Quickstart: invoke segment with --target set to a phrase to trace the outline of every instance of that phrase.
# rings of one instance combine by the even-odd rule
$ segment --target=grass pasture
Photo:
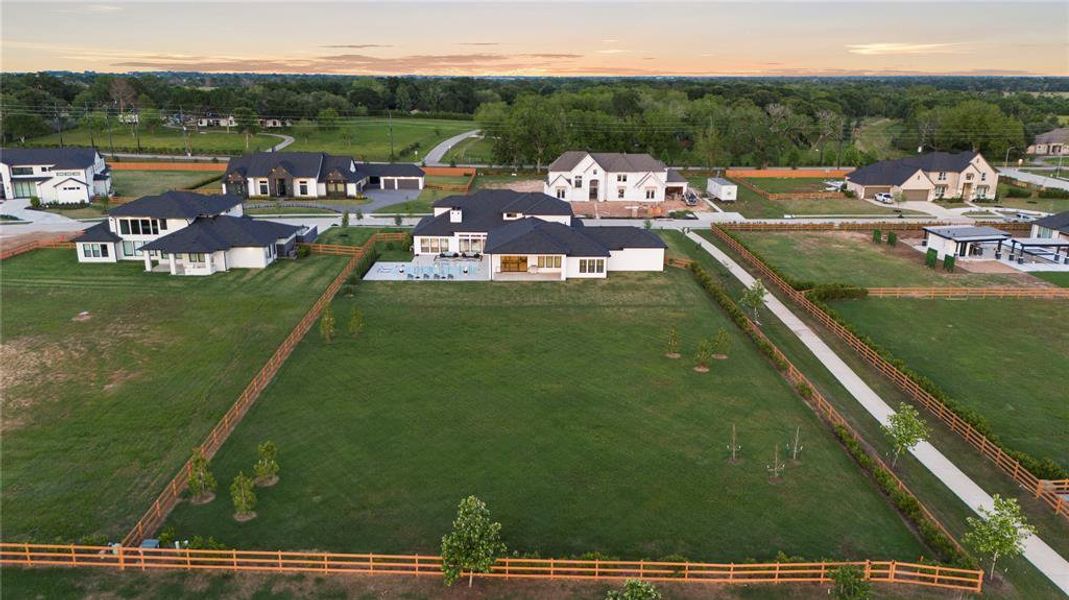
[[[766,178],[762,177],[760,178],[751,178],[747,179],[751,184],[768,193],[781,194],[779,193],[810,192],[823,192],[825,187],[824,181],[833,178],[814,178],[772,177]]]
[[[266,151],[280,142],[280,138],[262,133],[253,136],[246,151],[245,136],[235,131],[214,130],[189,131],[189,144],[193,154],[242,154],[246,152]],[[114,126],[109,139],[108,131],[94,131],[91,137],[88,128],[82,127],[64,131],[62,135],[63,144],[67,146],[96,146],[101,152],[110,152],[113,146],[116,152],[139,152],[137,139],[128,126]],[[141,153],[186,154],[186,138],[180,129],[161,127],[152,133],[142,130],[139,135]],[[59,146],[61,141],[58,133],[27,140],[26,146]]]
[[[870,232],[815,232],[797,231],[793,232],[734,232],[745,244],[787,275],[798,280],[820,283],[847,283],[864,287],[963,287],[1045,285],[1029,274],[990,274],[968,273],[960,268],[949,274],[941,269],[929,269],[924,264],[924,255],[904,246],[907,242],[901,238],[896,248],[871,243]],[[698,232],[705,237],[713,239],[712,232]]]
[[[492,142],[484,137],[479,136],[465,139],[454,146],[444,155],[443,162],[461,164],[493,164]]]
[[[260,492],[256,520],[237,524],[226,497],[204,506],[180,505],[169,520],[181,535],[210,534],[227,543],[254,548],[315,548],[341,551],[434,552],[452,519],[459,498],[474,493],[488,502],[511,548],[555,556],[597,551],[621,557],[657,557],[677,553],[696,559],[772,558],[778,550],[809,557],[915,557],[925,552],[903,523],[791,389],[703,294],[687,272],[675,270],[662,274],[614,274],[609,280],[542,284],[463,283],[438,285],[363,282],[352,299],[339,297],[333,307],[342,327],[355,305],[366,315],[367,328],[359,339],[344,334],[328,345],[316,334],[306,338],[218,455],[212,468],[222,485],[254,462],[256,444],[269,438],[280,446],[281,482]],[[688,359],[673,361],[662,356],[663,336],[670,323],[680,328],[684,352],[691,355],[699,335],[710,336],[723,327],[733,339],[729,357],[705,376],[692,371]],[[800,464],[790,466],[782,482],[771,485],[765,468],[776,445],[782,448],[799,426],[805,449]],[[744,458],[737,466],[727,463],[731,423],[738,425]]]
[[[338,129],[334,131],[323,131],[312,125],[307,127],[297,123],[284,131],[295,138],[295,142],[286,148],[287,151],[320,151],[334,154],[355,156],[358,160],[382,161],[389,160],[391,152],[391,121],[383,117],[340,118]],[[394,118],[392,122],[393,150],[398,161],[420,162],[428,151],[441,142],[457,134],[478,128],[472,121],[410,118]]]
[[[200,171],[120,170],[112,170],[113,193],[118,196],[137,198],[148,195],[155,195],[172,190],[186,190],[213,176],[211,172]],[[221,184],[217,179],[208,190],[197,190],[203,193],[222,193]]]
[[[74,250],[40,250],[3,261],[2,320],[3,455],[0,460],[5,541],[28,540],[48,542],[99,534],[116,541],[130,528],[288,333],[340,269],[345,257],[314,257],[298,261],[282,261],[262,271],[238,270],[206,277],[172,277],[163,273],[144,273],[140,261],[97,265],[76,263]]]
[[[1012,447],[1019,448],[1039,457],[1048,457],[1069,469],[1069,441],[1064,434],[1069,428],[1069,411],[1067,407],[1063,374],[1069,369],[1069,328],[1065,327],[1066,305],[1057,300],[987,299],[967,301],[869,298],[864,300],[835,302],[833,307],[862,332],[903,360],[913,369],[933,380],[954,398],[985,416],[996,433]]]

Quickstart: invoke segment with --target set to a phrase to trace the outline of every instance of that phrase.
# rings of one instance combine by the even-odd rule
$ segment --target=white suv
[[[893,204],[894,200],[892,194],[884,192],[885,193],[878,193],[874,196],[874,200],[881,203],[888,204]]]

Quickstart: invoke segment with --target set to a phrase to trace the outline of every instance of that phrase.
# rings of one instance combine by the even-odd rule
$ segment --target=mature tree
[[[243,106],[235,109],[234,116],[238,130],[245,136],[246,150],[249,150],[250,140],[251,136],[256,134],[259,130],[259,118],[256,112],[249,108]]]
[[[891,440],[893,452],[892,468],[896,465],[898,459],[901,454],[910,450],[929,436],[929,428],[916,409],[912,406],[903,402],[899,406],[898,410],[890,416],[886,425],[882,426],[883,431]]]
[[[460,502],[456,519],[454,520],[451,532],[443,536],[441,553],[444,578],[447,585],[451,585],[457,581],[466,570],[469,576],[469,588],[472,584],[473,574],[477,572],[483,573],[488,572],[497,559],[506,552],[506,546],[501,540],[501,524],[492,520],[488,509],[483,501],[474,496],[469,496]]]
[[[937,109],[938,115],[938,127],[935,132],[934,139],[936,147],[941,150],[977,150],[992,156],[1001,155],[1011,148],[1019,149],[1024,146],[1024,131],[1022,123],[1018,119],[1005,115],[997,105],[977,100],[967,100],[950,107]]]
[[[320,320],[320,330],[321,336],[328,344],[332,342],[336,333],[336,322],[333,310],[331,305],[329,303],[323,310]]]
[[[142,108],[138,114],[138,126],[151,133],[153,133],[163,125],[163,119],[159,110],[154,108]]]
[[[28,138],[46,135],[52,131],[49,126],[41,117],[31,114],[5,112],[3,116],[3,133],[5,138],[16,139],[23,143]]]
[[[982,518],[966,517],[969,529],[963,538],[964,542],[979,554],[991,559],[990,576],[994,577],[997,560],[1001,557],[1012,557],[1020,555],[1023,550],[1023,541],[1037,530],[1028,522],[1016,500],[1012,498],[1003,498],[996,493],[993,498],[994,503],[992,509],[981,508],[979,512]]]
[[[323,131],[335,131],[338,127],[339,116],[338,111],[333,108],[327,108],[319,111],[316,117],[318,128]]]
[[[254,467],[254,471],[256,478],[256,484],[263,486],[271,485],[278,480],[279,465],[277,461],[278,451],[277,447],[271,440],[260,443],[257,447],[258,459]]]
[[[253,480],[242,472],[239,472],[231,484],[230,489],[232,501],[235,511],[235,518],[242,520],[248,519],[255,516],[254,510],[256,505],[256,495]]]
[[[190,463],[190,468],[188,474],[188,486],[194,503],[198,503],[206,501],[210,499],[216,488],[216,481],[209,469],[207,460],[203,455],[200,448],[194,448]]]
[[[363,314],[359,307],[355,306],[352,309],[351,315],[347,325],[347,330],[350,336],[357,337],[361,334],[365,327],[365,319]]]
[[[721,137],[718,131],[715,127],[708,127],[701,132],[695,141],[695,150],[703,159],[706,167],[711,169],[716,167],[721,159],[723,154],[723,145]]]
[[[628,579],[621,590],[609,590],[606,595],[606,600],[661,600],[662,596],[659,590],[651,583],[642,580]]]
[[[109,85],[109,93],[110,97],[118,106],[120,114],[125,112],[128,106],[132,106],[136,100],[138,95],[136,90],[127,78],[117,77],[119,78],[112,79]]]
[[[755,323],[757,321],[759,309],[764,303],[767,291],[760,279],[756,279],[752,285],[745,291],[740,299],[740,304],[747,308],[752,309]]]

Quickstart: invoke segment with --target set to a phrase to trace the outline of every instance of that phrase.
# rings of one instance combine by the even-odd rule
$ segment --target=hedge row
[[[964,568],[975,568],[976,564],[971,557],[960,552],[952,540],[926,515],[917,499],[899,487],[895,476],[871,457],[852,432],[842,425],[835,425],[834,429],[837,436],[857,463],[870,474],[879,487],[891,500],[898,510],[914,524],[927,545],[941,554],[950,564]]]
[[[1064,199],[1069,198],[1069,190],[1057,188],[1044,188],[1038,192],[1038,197],[1042,198],[1057,199]]]
[[[844,283],[833,283],[829,284],[820,284],[813,287],[806,291],[806,295],[811,299],[818,301],[825,301],[843,299],[859,299],[868,297],[868,291],[866,288]]]
[[[971,558],[961,553],[950,539],[926,516],[917,500],[899,488],[894,477],[871,457],[849,430],[841,426],[835,426],[836,434],[860,466],[870,473],[881,489],[898,509],[914,524],[929,547],[938,552],[951,564],[972,568],[973,564]],[[786,371],[789,365],[768,341],[757,334],[751,322],[727,292],[722,288],[696,263],[691,263],[690,270],[699,284],[707,293],[750,338],[773,363],[780,372]],[[796,385],[797,393],[807,400],[811,400],[815,393],[812,387],[803,381]]]
[[[1059,465],[1050,458],[1033,456],[1023,451],[1011,448],[999,439],[984,416],[952,398],[933,381],[909,368],[906,363],[865,335],[855,329],[854,326],[828,305],[817,295],[808,296],[814,304],[833,320],[853,334],[863,343],[895,367],[908,378],[939,401],[1025,467],[1036,476],[1042,479],[1069,479],[1069,471]],[[771,264],[751,249],[738,237],[726,232],[771,270],[782,277]],[[823,287],[838,289],[845,284],[826,284],[822,286],[811,285],[809,289],[815,289]],[[787,284],[798,289],[791,281],[787,280]]]

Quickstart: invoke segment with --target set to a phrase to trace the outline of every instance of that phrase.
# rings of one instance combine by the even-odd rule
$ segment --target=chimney
[[[450,208],[450,223],[458,223],[462,222],[462,210],[459,208]]]

